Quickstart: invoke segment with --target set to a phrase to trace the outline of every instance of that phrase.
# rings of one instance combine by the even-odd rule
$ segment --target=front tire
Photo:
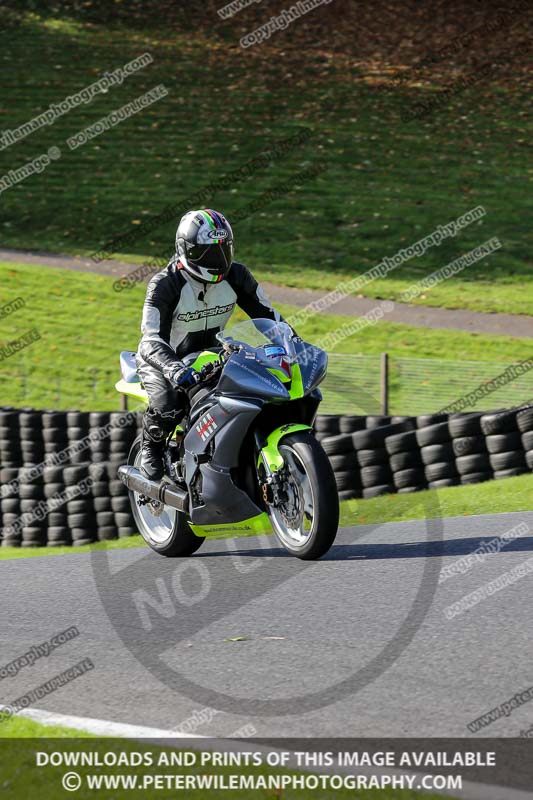
[[[325,452],[310,432],[300,431],[283,437],[279,445],[279,452],[283,457],[288,476],[288,502],[281,505],[268,505],[267,510],[274,532],[278,539],[291,554],[303,560],[315,560],[324,555],[331,547],[337,534],[339,519],[339,499],[333,471]]]
[[[197,551],[206,538],[196,536],[188,525],[186,514],[178,511],[168,506],[163,506],[161,514],[152,513],[152,504],[138,506],[140,494],[129,489],[129,496],[132,513],[139,532],[148,545],[156,552],[167,557],[187,557]],[[128,459],[128,464],[140,470],[140,463],[142,436],[139,436],[132,445]]]

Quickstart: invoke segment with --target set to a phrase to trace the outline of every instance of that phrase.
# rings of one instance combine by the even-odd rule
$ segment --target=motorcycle
[[[187,416],[167,440],[164,453],[165,475],[161,482],[150,481],[140,471],[141,436],[132,445],[127,464],[118,468],[118,475],[128,488],[132,511],[138,530],[150,547],[163,556],[191,556],[209,535],[273,533],[290,554],[305,560],[321,558],[335,541],[339,518],[339,502],[333,471],[324,450],[314,437],[312,427],[322,396],[318,387],[327,372],[327,353],[297,338],[288,324],[260,318],[240,323],[216,335],[221,347],[188,356],[182,361],[199,372],[200,380],[188,393],[191,406]],[[149,401],[136,372],[135,353],[121,352],[122,379],[115,385],[118,391],[145,403]]]

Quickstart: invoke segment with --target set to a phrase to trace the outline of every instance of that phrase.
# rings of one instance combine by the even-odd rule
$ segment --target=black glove
[[[196,370],[191,367],[185,367],[177,370],[171,375],[169,376],[169,380],[175,388],[185,391],[189,390],[201,380],[201,376]]]

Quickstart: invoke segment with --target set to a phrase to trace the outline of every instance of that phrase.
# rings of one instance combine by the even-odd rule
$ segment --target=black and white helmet
[[[227,274],[232,264],[234,251],[232,227],[223,215],[210,209],[201,209],[194,211],[190,211],[182,217],[176,235],[176,252],[184,269],[193,277],[205,283],[214,283],[222,281]]]

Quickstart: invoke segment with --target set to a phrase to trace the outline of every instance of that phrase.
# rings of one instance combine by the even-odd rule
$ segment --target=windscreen
[[[222,344],[226,342],[233,345],[240,344],[250,349],[262,348],[267,356],[274,357],[286,355],[290,361],[295,360],[296,356],[294,345],[292,341],[293,331],[287,323],[265,319],[256,319],[245,321],[232,326],[217,334],[217,338]]]

